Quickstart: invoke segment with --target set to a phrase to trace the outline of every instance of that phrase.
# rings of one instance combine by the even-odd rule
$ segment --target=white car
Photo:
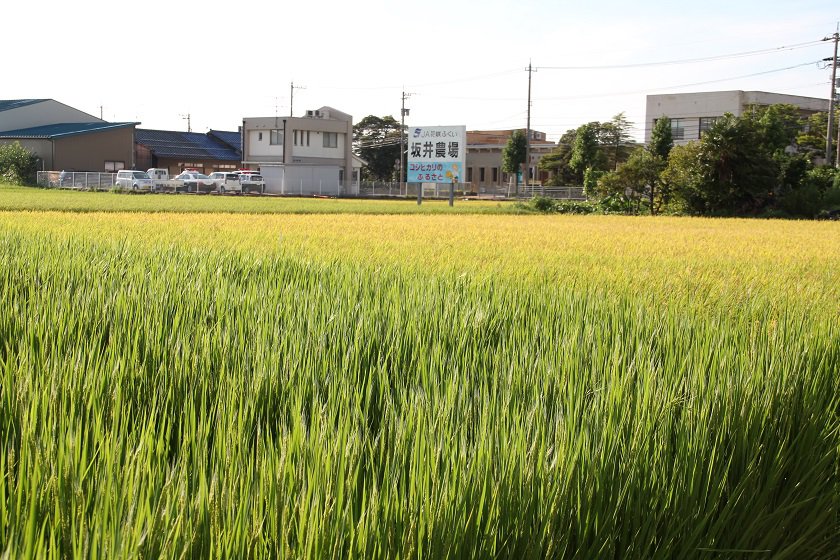
[[[239,181],[241,185],[241,192],[243,193],[256,192],[262,194],[265,190],[265,183],[263,177],[258,174],[239,174]]]
[[[215,189],[215,182],[208,176],[202,173],[194,172],[184,172],[174,178],[175,180],[183,182],[184,188],[188,192],[192,193],[193,192],[199,193],[203,191],[209,192]]]
[[[241,184],[239,180],[239,176],[237,174],[229,172],[214,172],[209,175],[209,178],[213,180],[216,186],[216,190],[220,193],[233,192],[241,192]]]
[[[147,172],[135,170],[121,170],[116,173],[115,185],[126,189],[130,189],[134,191],[145,190],[154,192],[154,184]]]

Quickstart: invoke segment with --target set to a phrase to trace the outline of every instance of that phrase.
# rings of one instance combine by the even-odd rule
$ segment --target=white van
[[[255,192],[261,194],[265,192],[265,183],[264,178],[260,175],[256,173],[252,174],[243,173],[239,175],[239,181],[241,185],[241,192],[244,193]]]
[[[214,182],[216,186],[216,190],[220,193],[233,192],[241,192],[241,184],[239,180],[239,176],[237,174],[230,172],[212,172],[209,176]]]
[[[115,183],[116,186],[135,191],[144,190],[154,192],[154,184],[147,172],[135,170],[121,170],[117,172]]]

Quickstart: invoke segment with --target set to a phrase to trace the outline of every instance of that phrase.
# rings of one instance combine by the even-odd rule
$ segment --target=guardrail
[[[52,171],[38,171],[36,180],[38,185],[44,187],[98,190],[107,190],[113,188],[116,178],[116,173],[82,172]]]

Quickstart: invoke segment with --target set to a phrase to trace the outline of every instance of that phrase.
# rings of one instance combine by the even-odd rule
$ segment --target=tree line
[[[588,199],[589,210],[610,212],[726,216],[780,216],[812,218],[840,214],[840,171],[817,163],[824,159],[827,113],[817,113],[805,118],[794,105],[750,107],[741,117],[728,114],[715,120],[699,139],[684,145],[674,146],[670,119],[666,116],[657,119],[648,146],[636,145],[629,133],[632,126],[621,112],[608,122],[591,122],[565,133],[554,150],[540,160],[539,167],[551,173],[550,184],[583,186]]]

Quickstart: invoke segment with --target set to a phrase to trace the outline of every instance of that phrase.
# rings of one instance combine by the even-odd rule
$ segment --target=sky
[[[535,70],[531,75],[531,126],[556,141],[564,131],[591,121],[606,121],[622,111],[633,124],[632,135],[644,138],[645,96],[651,94],[728,90],[755,90],[828,98],[831,72],[822,60],[833,54],[833,43],[821,40],[835,33],[840,16],[838,1],[713,0],[691,3],[667,1],[463,0],[311,0],[303,2],[240,0],[236,2],[182,0],[133,2],[90,0],[10,3],[3,6],[1,99],[50,98],[113,122],[139,121],[141,128],[187,130],[187,114],[193,131],[236,130],[244,117],[290,115],[290,83],[295,83],[293,113],[300,117],[306,110],[330,106],[352,115],[355,122],[370,114],[399,118],[402,93],[407,92],[408,126],[465,125],[468,130],[522,128],[526,127],[529,63]]]

